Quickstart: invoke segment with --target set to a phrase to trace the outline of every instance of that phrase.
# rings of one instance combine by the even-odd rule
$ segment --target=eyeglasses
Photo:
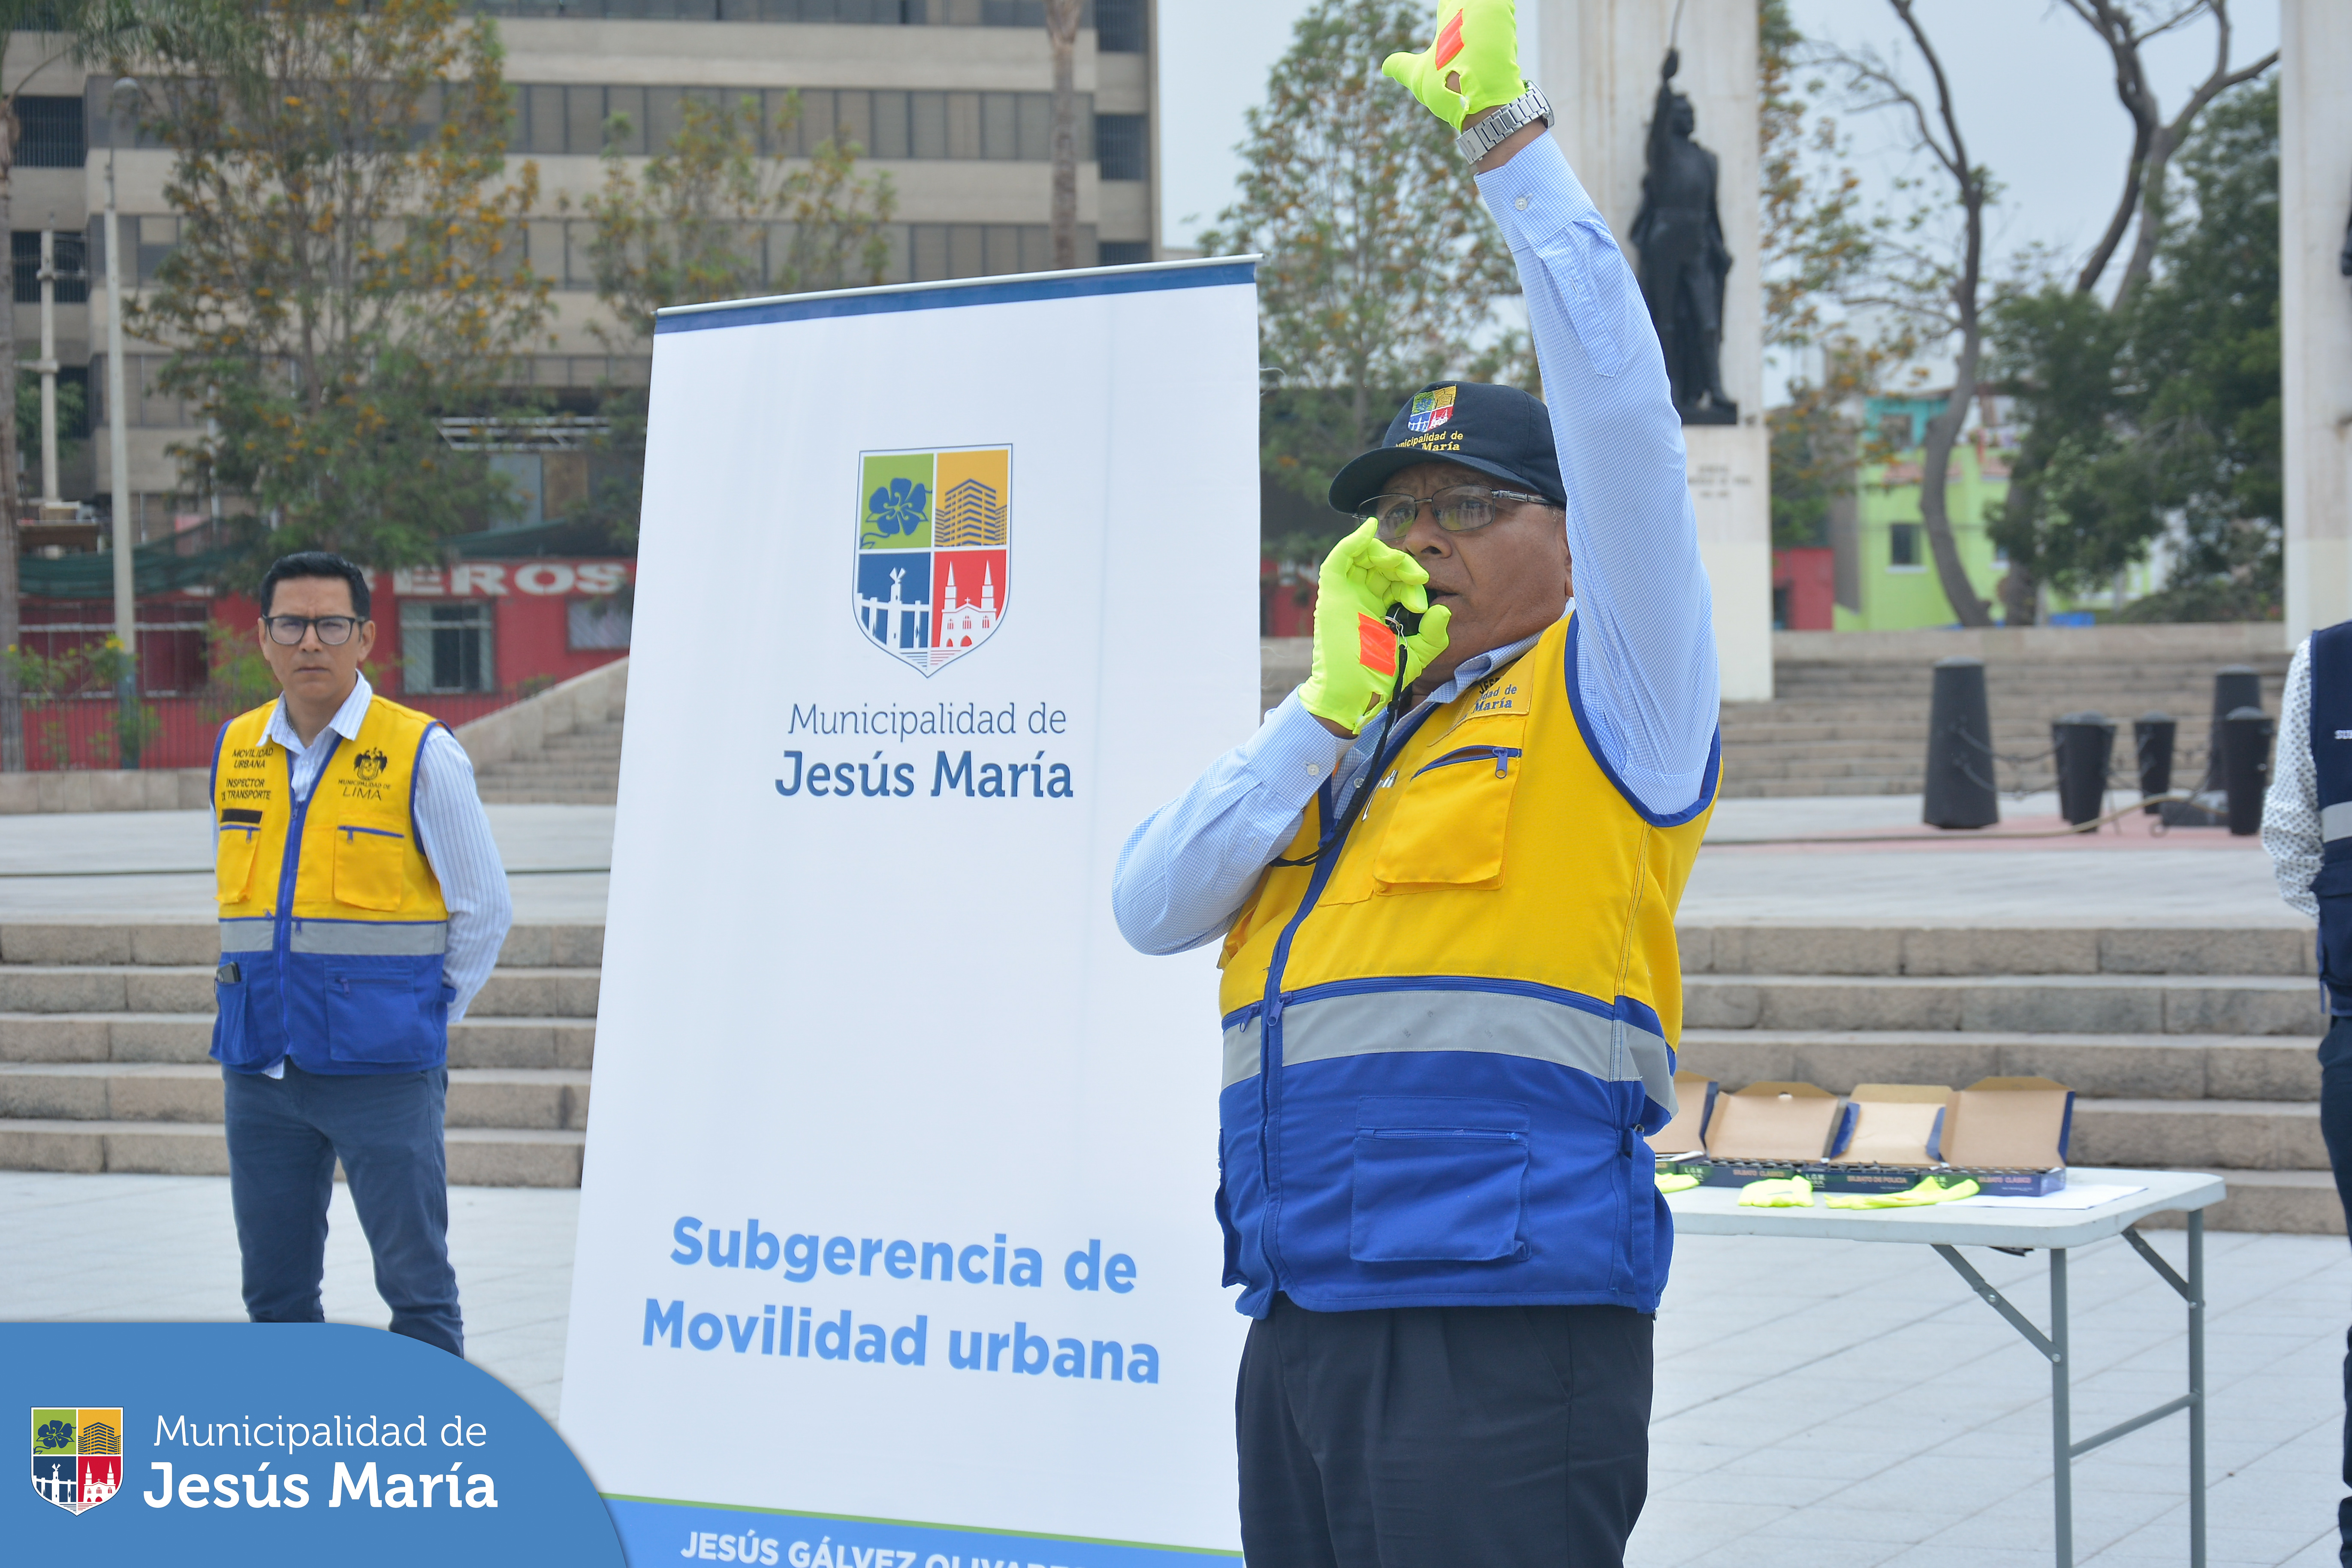
[[[1523,492],[1465,486],[1444,489],[1428,499],[1401,494],[1380,494],[1370,499],[1358,509],[1359,516],[1377,521],[1379,539],[1392,545],[1402,541],[1414,525],[1423,507],[1431,509],[1438,527],[1451,534],[1473,531],[1488,526],[1496,520],[1496,500],[1549,506],[1546,497]]]
[[[342,616],[313,617],[277,616],[264,618],[272,641],[280,646],[296,647],[302,643],[309,630],[315,627],[320,643],[331,647],[347,643],[361,622],[356,617]]]

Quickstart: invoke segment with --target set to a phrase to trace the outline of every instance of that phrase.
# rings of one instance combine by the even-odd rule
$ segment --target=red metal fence
[[[133,729],[142,768],[209,767],[220,724],[252,703],[225,694],[142,698],[129,719],[112,693],[96,692],[63,697],[27,697],[22,700],[26,765],[31,772],[121,767],[126,727]],[[390,691],[386,695],[456,727],[545,689],[538,684],[495,692],[409,695]]]

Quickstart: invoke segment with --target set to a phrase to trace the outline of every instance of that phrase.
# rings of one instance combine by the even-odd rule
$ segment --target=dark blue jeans
[[[2320,1109],[2322,1131],[2336,1181],[2348,1220],[2352,1222],[2352,1016],[2336,1016],[2317,1050],[2323,1072]],[[2347,1413],[2343,1454],[2344,1479],[2347,1490],[2352,1490],[2352,1332],[2348,1332],[2345,1373]],[[2352,1495],[2339,1501],[2340,1563],[2352,1568]]]
[[[443,1132],[446,1069],[352,1076],[308,1074],[289,1061],[282,1079],[225,1070],[226,1126],[234,1209],[242,1257],[244,1300],[253,1321],[323,1321],[320,1290],[335,1160],[341,1157],[355,1210],[372,1249],[378,1291],[394,1313],[390,1329],[463,1356],[463,1334],[456,1279],[447,1256],[446,1164]]]

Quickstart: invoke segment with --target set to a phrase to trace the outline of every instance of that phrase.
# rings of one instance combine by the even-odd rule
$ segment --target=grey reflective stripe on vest
[[[443,953],[446,952],[446,923],[443,921],[412,922],[371,922],[331,921],[296,921],[290,934],[289,949],[292,952],[310,954],[417,956]],[[274,946],[276,921],[268,919],[237,919],[220,921],[222,952],[269,952]]]
[[[270,919],[244,918],[221,920],[219,923],[221,951],[225,953],[270,951],[274,946],[276,921]]]
[[[2339,802],[2324,807],[2321,813],[2322,840],[2330,842],[2352,836],[2352,802]]]
[[[1255,1076],[1260,1071],[1261,1055],[1262,1019],[1254,1012],[1244,1023],[1223,1029],[1223,1072],[1221,1089]]]
[[[1648,1098],[1672,1113],[1676,1108],[1671,1052],[1663,1037],[1645,1029],[1538,996],[1461,990],[1397,990],[1334,996],[1284,1006],[1283,1053],[1286,1066],[1384,1052],[1433,1051],[1482,1052],[1549,1061],[1608,1081],[1641,1081]],[[1225,1087],[1260,1071],[1259,1020],[1225,1030]]]

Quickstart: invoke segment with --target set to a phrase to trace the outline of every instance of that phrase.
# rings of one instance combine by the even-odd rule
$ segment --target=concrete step
[[[1676,931],[1685,973],[1716,973],[1784,975],[1820,974],[1912,976],[2090,974],[2313,975],[2315,943],[2306,928],[2053,927],[1706,925],[1690,923]]]
[[[2070,1162],[2129,1168],[2309,1171],[2327,1168],[2328,1155],[2321,1133],[2316,1101],[2110,1100],[2077,1099],[2068,1152]]]
[[[2111,1100],[2187,1102],[2316,1101],[2320,1075],[2313,1045],[2307,1038],[2207,1035],[2108,1035],[1969,1032],[1721,1030],[1685,1028],[1679,1046],[1679,1066],[1717,1079],[1727,1092],[1757,1082],[1807,1081],[1843,1095],[1860,1083],[1940,1083],[1958,1088],[1991,1076],[2044,1076],[2066,1084],[2083,1096]]]
[[[72,966],[89,965],[166,967],[216,963],[218,956],[217,925],[213,922],[139,923],[76,921],[0,924],[0,972],[12,965]],[[500,952],[500,963],[546,967],[594,967],[602,962],[603,925],[533,922],[512,927]]]
[[[2311,981],[2294,977],[2250,975],[1973,975],[1928,978],[1701,973],[1685,976],[1685,1026],[1689,1028],[1829,1031],[1870,1030],[2167,1035],[2318,1036],[2326,1024]]]
[[[207,1062],[215,1018],[209,1013],[138,1014],[130,1013],[0,1014],[0,1063]],[[581,1018],[469,1017],[450,1029],[449,1061],[452,1068],[587,1068],[592,1065],[594,1037],[593,1020]]]
[[[219,1124],[26,1119],[0,1121],[0,1170],[225,1175],[228,1170],[225,1131]],[[450,1128],[445,1137],[450,1184],[459,1185],[577,1187],[585,1134],[571,1130]]]
[[[206,966],[55,965],[0,966],[0,1013],[196,1013],[212,1011],[215,1004],[215,969]],[[469,1016],[494,1017],[592,1018],[595,1015],[599,981],[597,971],[550,966],[516,966],[495,969],[469,1007]]]
[[[2206,1211],[2208,1229],[2221,1230],[2345,1236],[2345,1213],[2330,1171],[2320,1170],[2218,1170],[2209,1173],[2222,1176],[2229,1189],[2223,1201]],[[2140,1221],[2140,1228],[2184,1228],[2186,1215],[2173,1212]],[[2069,1174],[2085,1183],[2098,1180],[2098,1170],[2077,1168]]]
[[[518,784],[504,787],[490,782],[479,785],[480,798],[487,804],[556,804],[598,805],[613,805],[617,804],[617,787],[607,788]]]
[[[1922,774],[1846,778],[1823,781],[1780,779],[1742,780],[1734,771],[1727,770],[1719,790],[1722,798],[1801,798],[1821,796],[1864,796],[1916,795],[1922,792]]]
[[[212,1064],[110,1063],[0,1063],[0,1120],[216,1122],[222,1119],[223,1083],[220,1069]],[[557,1130],[584,1130],[591,1088],[588,1070],[565,1068],[452,1068],[445,1118],[449,1127]]]

